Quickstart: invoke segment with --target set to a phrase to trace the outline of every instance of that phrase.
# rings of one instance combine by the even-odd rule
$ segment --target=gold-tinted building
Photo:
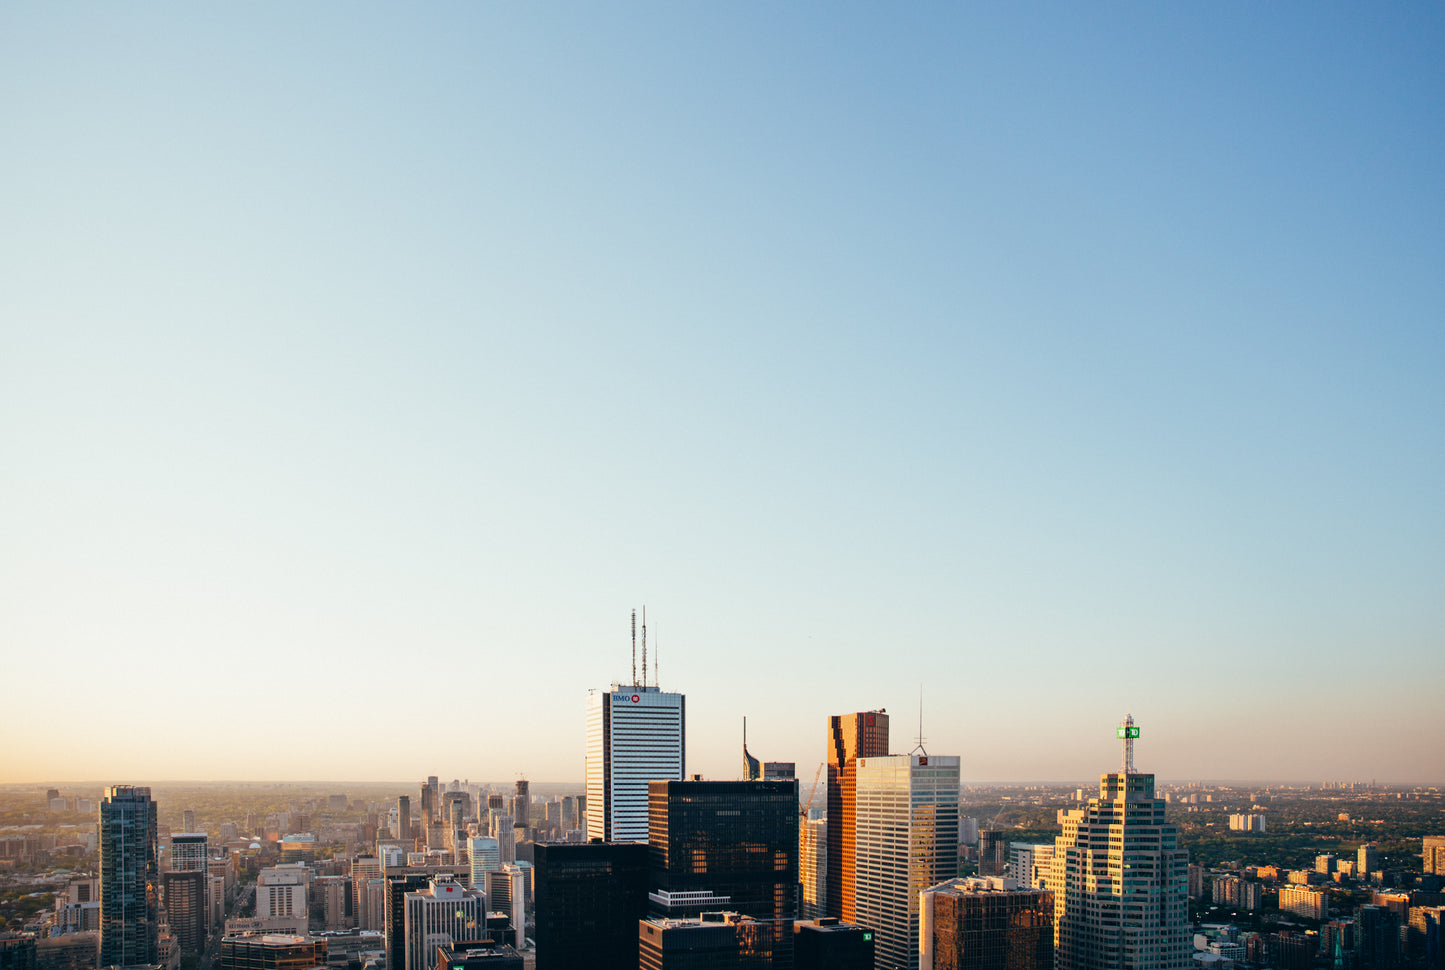
[[[1053,895],[1046,890],[1017,889],[1015,880],[996,877],[985,879],[952,879],[922,892],[921,967],[930,970],[1053,970]]]
[[[881,757],[889,754],[889,719],[883,710],[833,716],[829,718],[827,782],[827,838],[826,913],[848,922],[856,922],[855,894],[856,884],[856,762],[858,758]]]

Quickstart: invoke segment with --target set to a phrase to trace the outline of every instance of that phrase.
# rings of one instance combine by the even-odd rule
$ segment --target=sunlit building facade
[[[855,814],[856,788],[856,763],[859,758],[887,756],[889,752],[889,715],[881,710],[830,716],[828,724],[827,755],[827,859],[825,904],[827,915],[838,917],[847,922],[855,922],[856,823]]]
[[[1013,878],[953,879],[923,891],[921,903],[920,970],[1053,970],[1053,897],[1048,891],[1019,887]]]
[[[875,930],[876,966],[880,970],[915,970],[919,966],[920,898],[923,891],[958,875],[959,852],[958,838],[960,759],[955,756],[935,756],[919,753],[909,755],[859,758],[856,763],[856,861],[854,895],[856,916],[850,921]]]
[[[608,841],[646,841],[648,837],[648,782],[655,780],[681,780],[685,771],[685,698],[681,693],[662,692],[658,686],[613,684],[609,691],[592,691],[587,701],[587,744],[585,765],[587,836]]]
[[[1119,730],[1125,748],[1124,771],[1102,775],[1098,797],[1061,816],[1063,832],[1056,840],[1050,889],[1055,897],[1055,957],[1057,970],[1180,970],[1192,964],[1192,948],[1188,928],[1188,852],[1179,846],[1177,827],[1165,820],[1165,801],[1154,796],[1154,776],[1133,771],[1133,742],[1139,731],[1128,717]]]

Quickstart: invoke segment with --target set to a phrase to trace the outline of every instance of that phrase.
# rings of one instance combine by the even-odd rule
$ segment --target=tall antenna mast
[[[642,634],[642,686],[647,686],[647,632],[645,606],[644,604],[643,611]]]
[[[654,636],[654,666],[653,673],[654,685],[660,689],[660,650]]]
[[[637,682],[636,648],[637,646],[637,618],[636,609],[632,609],[632,683],[634,686]]]
[[[1140,729],[1135,725],[1132,714],[1127,714],[1125,720],[1117,727],[1116,735],[1123,743],[1123,771],[1127,774],[1135,773],[1134,754],[1134,742],[1140,735]]]
[[[913,751],[921,754],[924,760],[922,763],[926,764],[927,754],[926,750],[924,746],[925,738],[923,734],[923,687],[920,683],[919,720],[919,727],[917,740],[917,744]]]

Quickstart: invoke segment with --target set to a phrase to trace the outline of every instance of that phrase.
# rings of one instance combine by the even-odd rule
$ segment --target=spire
[[[762,775],[761,765],[758,759],[751,756],[747,748],[746,733],[746,717],[743,716],[743,752],[744,780],[752,781],[761,779]]]

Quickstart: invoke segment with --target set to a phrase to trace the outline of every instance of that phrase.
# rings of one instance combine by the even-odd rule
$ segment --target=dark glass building
[[[431,878],[426,872],[387,876],[385,882],[384,923],[384,935],[388,968],[404,967],[406,960],[405,929],[405,895],[410,892],[418,892],[426,889]],[[429,790],[424,787],[423,792]]]
[[[792,970],[792,920],[756,920],[741,914],[729,912],[709,912],[696,918],[678,919],[659,918],[639,921],[638,930],[638,970]]]
[[[844,923],[832,917],[794,923],[794,970],[874,970],[875,953],[874,932],[870,929],[851,923]]]
[[[0,933],[0,970],[36,970],[37,962],[37,947],[35,934],[8,931]]]
[[[574,967],[591,967],[600,970],[637,970],[638,921],[646,916],[648,908],[648,844],[638,842],[622,843],[585,843],[539,843],[535,845],[534,875],[536,970],[567,970]]]
[[[436,970],[524,970],[524,958],[513,946],[488,940],[456,941],[450,945],[440,945],[436,948],[437,954],[435,965]]]
[[[148,787],[111,786],[99,806],[99,832],[101,925],[99,965],[103,967],[159,963],[159,892],[157,808]]]
[[[163,874],[164,899],[167,921],[182,953],[198,953],[205,947],[207,932],[207,890],[208,874],[204,871],[192,870],[188,871],[170,871]]]
[[[798,875],[798,805],[796,781],[653,781],[649,783],[649,845],[653,909],[659,916],[695,916],[700,909],[727,909],[761,920],[791,920],[796,914],[796,887]],[[680,894],[700,894],[694,904]]]

